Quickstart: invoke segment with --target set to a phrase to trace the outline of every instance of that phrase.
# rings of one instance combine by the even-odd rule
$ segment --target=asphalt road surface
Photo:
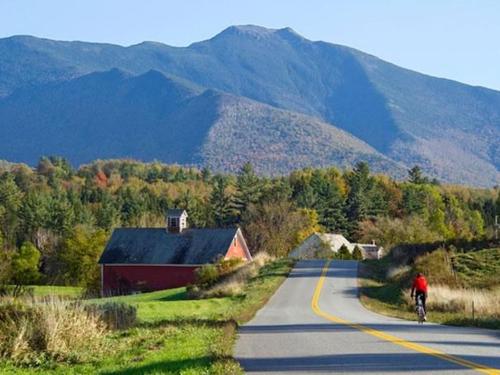
[[[357,296],[357,263],[353,261],[334,261],[328,264],[323,261],[300,261],[266,306],[258,312],[254,319],[240,328],[235,355],[248,374],[320,374],[335,373],[358,374],[394,374],[407,373],[430,374],[472,374],[477,373],[500,374],[500,332],[491,330],[445,326],[429,323],[420,326],[416,322],[387,317],[366,310],[360,303]]]

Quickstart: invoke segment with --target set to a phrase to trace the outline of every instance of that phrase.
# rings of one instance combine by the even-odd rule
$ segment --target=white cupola
[[[180,233],[187,228],[187,221],[188,213],[183,209],[169,209],[167,211],[166,224],[166,228],[169,233]]]

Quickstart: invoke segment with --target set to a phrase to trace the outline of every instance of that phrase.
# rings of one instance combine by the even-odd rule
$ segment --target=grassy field
[[[30,288],[33,288],[34,295],[39,297],[54,296],[72,298],[79,298],[83,292],[83,288],[79,287],[61,286],[39,285],[30,286]]]
[[[99,348],[95,348],[86,362],[72,364],[52,362],[42,363],[36,368],[25,368],[6,363],[0,364],[0,374],[26,374],[39,373],[64,374],[240,374],[241,370],[238,364],[232,357],[232,348],[234,343],[237,324],[247,321],[268,300],[290,271],[292,264],[289,260],[279,260],[264,266],[260,271],[259,275],[251,280],[242,294],[234,297],[214,298],[203,300],[188,300],[184,288],[127,296],[90,300],[86,303],[102,303],[112,301],[120,301],[136,306],[139,320],[138,326],[131,329],[112,332],[105,337],[105,341]]]
[[[490,288],[500,284],[500,248],[493,248],[472,252],[456,254],[453,258],[453,265],[458,277],[463,284],[467,286],[479,288]]]
[[[392,264],[389,257],[376,261],[365,261],[360,266],[361,301],[368,309],[387,315],[412,320],[416,318],[413,309],[413,302],[409,297],[409,290],[413,274],[418,270],[422,271],[429,277],[430,285],[428,304],[428,320],[434,322],[452,325],[461,325],[500,329],[499,301],[500,287],[498,276],[499,269],[500,249],[486,249],[480,251],[447,255],[443,252],[436,252],[417,259],[412,267],[404,267]],[[475,299],[474,314],[472,310],[472,303]],[[484,299],[489,306],[482,306]],[[489,313],[481,314],[482,309]]]

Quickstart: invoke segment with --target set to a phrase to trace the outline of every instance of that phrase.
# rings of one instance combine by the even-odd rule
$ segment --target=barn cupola
[[[187,216],[188,218],[187,212],[183,209],[168,209],[167,212],[167,231],[170,233],[180,233],[187,228]]]

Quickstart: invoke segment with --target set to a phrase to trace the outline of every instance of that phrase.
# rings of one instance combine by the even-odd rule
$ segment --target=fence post
[[[472,320],[475,321],[475,313],[474,300],[472,300]]]

